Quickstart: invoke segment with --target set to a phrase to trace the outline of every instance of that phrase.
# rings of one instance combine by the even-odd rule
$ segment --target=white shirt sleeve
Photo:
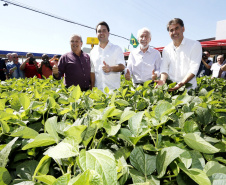
[[[193,48],[191,53],[190,60],[189,72],[195,75],[196,75],[199,69],[200,63],[201,63],[202,55],[202,47],[200,43],[198,42],[197,41]]]

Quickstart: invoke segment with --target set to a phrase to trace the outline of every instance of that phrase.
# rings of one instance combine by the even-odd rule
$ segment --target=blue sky
[[[226,0],[176,0],[172,1],[166,0],[159,1],[153,0],[31,0],[19,0],[11,2],[16,2],[52,14],[92,27],[96,27],[96,24],[101,21],[105,21],[109,24],[111,33],[125,37],[129,39],[132,32],[135,37],[139,28],[146,27],[151,30],[152,36],[151,46],[158,47],[165,46],[171,41],[167,31],[166,26],[169,20],[176,17],[180,18],[184,21],[185,27],[185,37],[196,40],[215,37],[216,33],[216,25],[217,21],[226,20],[226,15],[225,11],[226,5]],[[96,37],[95,30],[86,28],[59,20],[11,5],[7,6],[3,6],[4,2],[0,0],[0,14],[1,20],[0,25],[0,50],[10,50],[30,52],[48,53],[57,54],[63,54],[70,51],[70,47],[69,40],[71,35],[75,33],[82,35],[84,43],[83,47],[92,47],[86,44],[86,37]],[[123,50],[129,46],[131,51],[132,47],[127,40],[113,36],[108,39],[113,43],[119,45]]]

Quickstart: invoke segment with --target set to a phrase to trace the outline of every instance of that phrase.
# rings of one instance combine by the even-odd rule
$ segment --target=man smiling
[[[147,28],[143,28],[139,30],[137,35],[139,44],[141,46],[134,50],[130,53],[127,65],[127,68],[125,76],[126,80],[130,80],[130,79],[132,75],[133,82],[135,85],[142,84],[146,81],[150,80],[154,80],[159,76],[161,60],[161,56],[158,50],[152,49],[149,45],[149,44],[151,40],[151,34],[149,29]]]
[[[184,38],[183,34],[185,30],[184,24],[182,20],[178,18],[175,18],[169,22],[167,26],[167,30],[173,42],[164,48],[163,53],[163,61],[160,68],[161,78],[160,80],[156,80],[157,86],[162,85],[166,82],[167,78],[168,78],[174,82],[177,82],[176,86],[169,91],[174,91],[178,89],[187,83],[191,83],[193,90],[197,86],[196,77],[195,77],[197,73],[199,68],[202,55],[202,49],[201,45],[198,41],[194,41],[186,38]]]
[[[104,21],[99,23],[96,27],[96,33],[99,40],[99,45],[92,50],[90,54],[90,58],[92,63],[93,63],[95,70],[95,86],[102,91],[104,91],[105,87],[109,87],[109,90],[113,90],[119,88],[120,86],[120,72],[124,70],[125,67],[124,56],[121,48],[120,47],[109,42],[109,34],[110,30],[108,24]]]
[[[54,65],[52,71],[53,69],[53,75],[56,79],[60,79],[64,74],[65,79],[64,80],[66,87],[70,87],[72,85],[79,85],[82,91],[85,91],[92,88],[94,84],[94,80],[95,78],[92,66],[90,62],[90,58],[88,54],[84,53],[81,49],[83,42],[82,43],[82,38],[80,35],[76,34],[71,37],[71,38],[70,42],[72,51],[63,55],[62,56],[59,61],[58,66]]]

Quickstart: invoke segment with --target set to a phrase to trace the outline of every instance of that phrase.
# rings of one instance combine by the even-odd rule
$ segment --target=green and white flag
[[[135,49],[139,44],[137,40],[133,35],[132,33],[131,35],[130,42],[131,46],[132,44]]]

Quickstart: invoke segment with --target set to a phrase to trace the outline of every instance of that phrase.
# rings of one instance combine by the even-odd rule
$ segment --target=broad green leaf
[[[47,155],[45,156],[40,160],[38,165],[37,166],[33,175],[33,181],[38,172],[40,173],[38,174],[46,175],[49,171],[49,167],[51,160],[49,156]]]
[[[6,100],[4,99],[0,99],[0,110],[4,110],[5,108],[5,104]]]
[[[218,173],[214,173],[216,174],[213,174],[211,179],[212,183],[212,185],[224,185],[226,181],[226,174]]]
[[[125,184],[129,176],[129,166],[126,161],[124,157],[123,156],[121,157],[117,160],[117,173],[118,171],[117,177],[119,184]]]
[[[52,185],[68,185],[71,175],[67,173],[67,174],[62,175],[62,176],[57,179],[56,180]]]
[[[10,102],[12,110],[13,109],[17,111],[19,111],[21,107],[21,104],[18,96],[14,96],[12,100]]]
[[[82,143],[86,146],[88,145],[88,144],[91,140],[95,134],[96,132],[97,126],[94,124],[90,125],[92,126],[87,127],[87,128],[81,135],[83,139]]]
[[[176,101],[175,99],[174,106],[176,106],[181,104],[185,104],[191,101],[192,97],[186,94],[185,95],[181,95],[177,96]]]
[[[199,131],[197,123],[193,120],[188,120],[190,121],[186,121],[184,124],[184,129],[185,133],[193,133]]]
[[[20,102],[24,110],[28,109],[30,105],[30,98],[27,96],[29,95],[23,94],[20,96]]]
[[[214,146],[207,142],[202,138],[198,135],[193,133],[189,133],[185,135],[184,138],[185,143],[191,148],[200,152],[204,153],[211,154],[219,152],[219,149],[215,148]]]
[[[157,154],[156,165],[157,163],[156,167],[157,165],[158,178],[159,178],[163,177],[166,171],[166,169],[170,163],[180,156],[180,155],[185,151],[177,147],[173,146],[171,147],[164,148]]]
[[[82,94],[81,89],[79,85],[77,85],[77,86],[73,88],[72,92],[70,94],[71,99],[72,98],[76,101],[78,101],[80,97]]]
[[[184,164],[186,168],[189,168],[191,166],[192,162],[192,158],[189,152],[190,151],[185,151],[181,154],[180,155],[179,157]]]
[[[134,115],[135,115],[135,112],[134,111],[130,111],[130,109],[131,108],[127,107],[122,114],[119,121],[120,124],[128,120]]]
[[[38,134],[39,133],[34,130],[30,128],[25,126],[22,126],[18,128],[12,132],[10,136],[15,137],[19,137],[27,139],[34,139]]]
[[[142,172],[145,177],[153,173],[156,168],[156,156],[152,156],[144,153],[142,146],[140,147],[135,147],[135,149],[131,152],[130,157],[130,161],[133,166],[139,171]]]
[[[38,164],[38,162],[34,160],[29,160],[31,161],[26,161],[20,164],[16,167],[16,175],[20,177],[21,179],[32,180],[32,177]]]
[[[115,109],[115,107],[114,107],[108,106],[110,107],[105,108],[102,114],[102,120],[105,121],[110,113],[114,111]]]
[[[197,185],[197,183],[190,178],[187,174],[183,173],[179,173],[176,178],[177,182],[178,185]],[[179,170],[180,170],[180,169],[178,166]]]
[[[134,136],[138,136],[138,133],[139,135],[141,129],[140,126],[141,128],[141,123],[144,113],[143,111],[141,112],[136,113],[133,117],[130,118],[128,124],[129,122],[129,127],[131,131]]]
[[[163,119],[165,115],[168,115],[176,111],[175,110],[174,106],[173,105],[166,101],[161,101],[154,109],[153,113],[154,113],[155,118],[157,118],[160,122]]]
[[[1,125],[3,133],[9,133],[10,132],[10,128],[6,121],[2,120],[0,120]]]
[[[208,162],[207,162],[203,170],[206,174],[207,176],[211,176],[215,173],[222,173],[226,174],[226,166],[220,164],[220,163],[214,161],[210,161]]]
[[[53,176],[49,175],[39,175],[41,176],[36,176],[35,179],[37,179],[37,180],[42,182],[48,185],[52,185],[56,180],[57,179]]]
[[[131,104],[129,103],[125,100],[121,99],[117,99],[119,100],[115,100],[115,104],[116,103],[120,106],[129,106]]]
[[[119,151],[118,149],[114,154],[115,158],[118,159],[122,157],[124,157],[126,159],[130,156],[131,150],[127,147],[121,147],[120,149],[119,147]]]
[[[50,135],[45,133],[41,133],[43,134],[38,134],[40,135],[36,136],[34,140],[23,147],[22,150],[26,150],[30,148],[40,147],[44,146],[48,146],[56,143],[55,138],[54,138]]]
[[[79,149],[78,142],[75,137],[69,136],[71,137],[67,137],[61,142],[55,146],[49,148],[44,154],[45,155],[47,155],[55,159],[59,159],[73,157],[78,155],[79,153]]]
[[[6,167],[8,161],[8,157],[11,151],[12,147],[18,138],[17,136],[16,138],[15,138],[8,143],[0,152],[0,167]]]
[[[71,136],[76,138],[75,139],[80,143],[81,142],[83,138],[82,134],[85,130],[87,127],[86,125],[79,125],[77,126],[73,126],[68,129],[65,131],[64,130],[64,134],[67,136]]]
[[[195,112],[197,116],[198,121],[202,124],[205,125],[206,125],[211,122],[213,118],[211,112],[208,108],[198,107],[196,111]]]
[[[101,175],[101,176],[103,180],[103,184],[108,185],[116,185],[117,183],[117,175],[115,159],[112,153],[107,150],[99,149],[93,149],[88,151],[82,150],[80,153],[79,159],[79,163],[83,171],[86,171],[87,169],[94,170]]]
[[[45,128],[48,133],[53,137],[54,137],[57,143],[58,143],[60,139],[58,135],[56,130],[57,128],[57,116],[53,116],[55,117],[48,118],[45,123]]]
[[[105,122],[104,122],[103,126],[109,136],[113,136],[116,135],[119,130],[120,130],[121,126],[120,124],[116,124],[116,126],[113,122],[107,121]]]
[[[73,179],[70,180],[68,185],[84,185],[82,184],[87,185],[103,185],[103,181],[100,175],[100,173],[99,175],[96,171],[92,170],[89,170],[89,169],[87,170],[77,177]]]
[[[184,165],[183,163],[179,163],[178,165],[180,168],[182,170],[192,179],[197,183],[200,185],[211,185],[211,183],[209,179],[205,173],[206,172],[201,171],[203,170],[197,169],[187,169]]]
[[[145,81],[143,85],[146,89],[148,86],[152,81],[153,80],[151,80],[147,80],[149,81]]]
[[[56,106],[56,102],[54,98],[52,97],[48,97],[47,102],[46,100],[47,106],[49,109],[57,107]]]
[[[133,137],[129,137],[129,140],[134,144],[132,145],[136,145],[139,140],[141,140],[141,138],[146,137],[144,136],[148,136],[146,135],[152,130],[150,129],[147,130],[141,133],[141,135]]]
[[[11,181],[12,178],[11,177],[7,169],[3,167],[0,167],[0,184],[3,185],[8,185]]]
[[[116,93],[114,93],[111,98],[111,102],[110,106],[114,106],[113,107],[115,106],[114,102],[115,104]]]
[[[151,176],[151,175],[147,177],[143,176],[144,175],[140,172],[134,169],[130,169],[130,174],[132,178],[134,184],[154,185],[160,185],[160,181],[154,176]]]
[[[205,160],[200,152],[195,150],[190,150],[192,151],[189,151],[191,155],[192,159],[192,166],[190,167],[195,168],[202,170],[203,170],[203,169],[205,165]]]

